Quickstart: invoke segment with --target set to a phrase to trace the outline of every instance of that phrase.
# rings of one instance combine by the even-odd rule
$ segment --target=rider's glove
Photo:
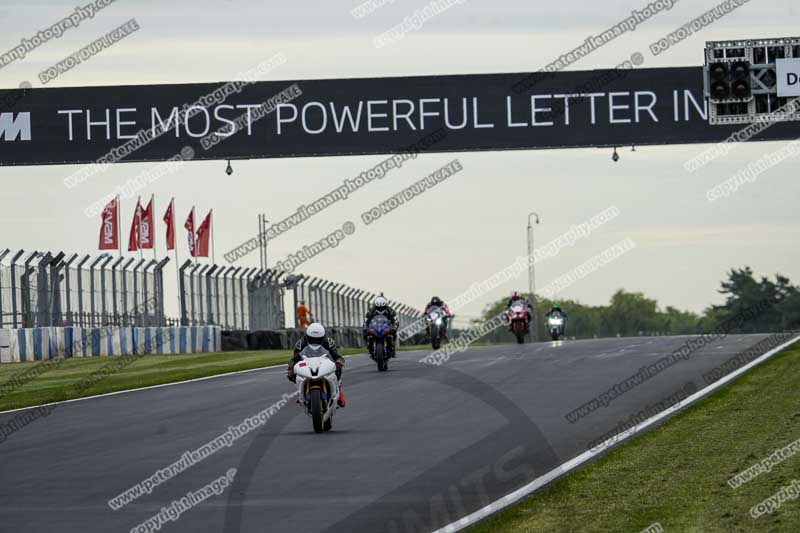
[[[345,360],[342,358],[340,358],[335,361],[336,366],[340,368],[345,365]]]
[[[335,361],[336,367],[336,373],[337,379],[341,379],[342,369],[346,361],[342,358],[340,358]]]

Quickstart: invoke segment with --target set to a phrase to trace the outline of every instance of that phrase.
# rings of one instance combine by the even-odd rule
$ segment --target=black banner
[[[19,89],[0,91],[0,165],[22,165],[100,162],[159,161],[189,153],[196,159],[226,159],[397,153],[441,129],[445,132],[423,148],[437,152],[699,143],[720,142],[742,126],[709,126],[702,90],[702,68],[673,68],[568,72],[541,74],[497,74],[325,80],[311,80],[102,87]],[[758,136],[758,141],[800,138],[800,123],[777,123]]]

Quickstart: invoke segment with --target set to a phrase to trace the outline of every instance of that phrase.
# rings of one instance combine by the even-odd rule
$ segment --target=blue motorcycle
[[[392,336],[395,330],[384,315],[377,315],[370,320],[367,332],[367,339],[368,349],[370,356],[376,363],[379,371],[388,371],[388,360],[393,354],[393,347]]]

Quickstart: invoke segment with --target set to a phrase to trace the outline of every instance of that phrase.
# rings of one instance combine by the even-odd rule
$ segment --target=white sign
[[[777,92],[779,97],[792,97],[800,96],[800,58],[795,58],[791,59],[776,59],[777,69],[777,79],[778,77]]]

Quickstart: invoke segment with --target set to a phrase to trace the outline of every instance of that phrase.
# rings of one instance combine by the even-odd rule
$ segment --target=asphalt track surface
[[[387,373],[380,373],[366,356],[349,357],[344,376],[348,407],[336,413],[332,432],[315,435],[309,419],[294,402],[285,406],[263,426],[114,512],[107,504],[108,500],[261,410],[293,391],[281,367],[62,404],[48,416],[32,422],[0,443],[0,531],[127,532],[191,490],[195,491],[232,468],[239,469],[231,486],[162,527],[161,531],[202,532],[378,532],[431,531],[482,507],[587,450],[588,443],[613,429],[618,422],[694,383],[698,390],[706,386],[701,375],[766,337],[762,335],[732,335],[707,346],[577,422],[569,423],[564,415],[643,367],[681,347],[690,337],[627,338],[470,348],[439,367],[418,363],[428,352],[400,352]],[[581,530],[564,515],[564,530]],[[3,424],[18,412],[0,415]]]

